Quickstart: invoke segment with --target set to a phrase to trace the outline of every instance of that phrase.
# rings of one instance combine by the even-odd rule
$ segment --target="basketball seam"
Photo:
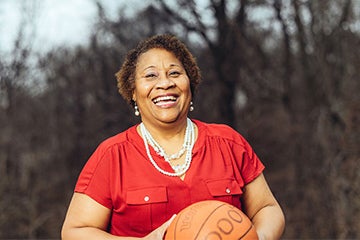
[[[195,240],[199,237],[198,236],[200,233],[205,224],[213,213],[218,209],[223,206],[227,204],[221,204],[221,205],[217,207],[209,214],[205,220],[201,225],[201,226],[198,231],[194,239]]]
[[[175,224],[175,228],[173,234],[174,232],[174,240],[176,240],[176,236],[178,224],[176,223],[178,223],[180,218],[180,213],[176,220]]]
[[[237,240],[240,240],[250,232],[250,231],[253,227],[253,225],[251,224],[249,229]]]

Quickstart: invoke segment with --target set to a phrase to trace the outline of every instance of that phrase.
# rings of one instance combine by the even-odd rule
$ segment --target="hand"
[[[176,214],[174,214],[171,218],[159,227],[143,238],[145,240],[163,240],[166,231],[169,226],[176,216]]]

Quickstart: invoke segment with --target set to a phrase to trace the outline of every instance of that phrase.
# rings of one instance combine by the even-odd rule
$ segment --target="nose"
[[[160,74],[160,75],[156,84],[156,87],[159,88],[166,89],[171,88],[175,86],[175,82],[164,73]]]

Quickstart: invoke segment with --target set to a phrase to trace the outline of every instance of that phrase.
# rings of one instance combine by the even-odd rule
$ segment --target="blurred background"
[[[287,221],[284,239],[360,239],[360,1],[356,0],[176,0],[133,1],[117,0],[66,0],[62,1],[42,0],[0,0],[0,239],[59,239],[61,227],[77,177],[87,159],[102,140],[123,130],[139,121],[118,93],[114,74],[118,70],[127,51],[144,38],[158,33],[173,33],[185,42],[197,58],[204,78],[195,99],[195,110],[190,116],[204,121],[229,124],[246,137],[266,166],[265,175],[275,195],[284,209]]]

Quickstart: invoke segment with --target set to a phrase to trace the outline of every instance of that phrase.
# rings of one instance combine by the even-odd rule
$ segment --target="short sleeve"
[[[112,208],[111,192],[110,187],[111,186],[110,181],[111,173],[110,175],[111,165],[111,158],[112,160],[111,151],[105,149],[100,145],[92,155],[87,162],[81,172],[75,187],[75,192],[82,193],[87,195],[102,205],[108,208]]]
[[[242,166],[240,170],[245,184],[247,184],[254,180],[257,177],[262,173],[265,167],[256,154],[253,149],[247,141],[241,136],[242,141],[244,149],[243,148],[244,151],[242,155],[243,160],[242,162]]]

